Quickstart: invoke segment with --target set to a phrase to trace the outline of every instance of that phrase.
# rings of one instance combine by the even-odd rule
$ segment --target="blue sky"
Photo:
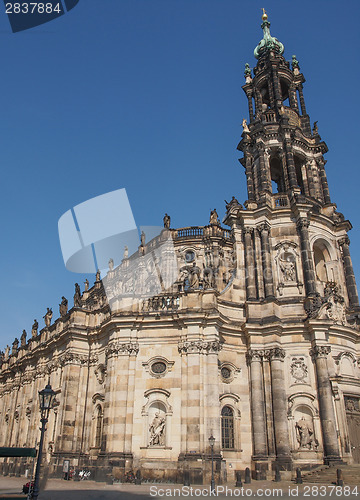
[[[261,38],[261,6],[268,11],[272,35],[284,42],[286,59],[295,54],[306,79],[304,91],[308,111],[312,121],[318,120],[319,132],[329,147],[326,166],[332,199],[355,227],[350,233],[352,256],[358,284],[360,280],[360,234],[358,137],[359,125],[359,2],[315,1],[291,2],[287,0],[242,2],[238,0],[82,0],[71,12],[52,22],[25,32],[12,34],[2,5],[0,15],[0,50],[2,93],[0,99],[0,139],[2,258],[1,317],[0,349],[20,336],[23,328],[30,332],[33,319],[37,318],[42,328],[46,307],[52,307],[56,319],[62,294],[72,303],[75,282],[83,283],[85,276],[71,273],[64,268],[57,232],[57,221],[62,214],[75,205],[100,194],[125,187],[138,225],[161,225],[165,211],[172,216],[172,227],[208,224],[210,209],[216,207],[221,218],[224,214],[224,200],[236,196],[240,202],[246,200],[245,175],[237,160],[241,155],[235,149],[242,133],[241,121],[247,114],[247,101],[242,89],[244,64],[256,65],[252,50]]]

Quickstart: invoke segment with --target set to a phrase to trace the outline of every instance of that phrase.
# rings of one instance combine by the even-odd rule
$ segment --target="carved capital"
[[[338,240],[338,243],[341,248],[344,244],[345,245],[349,246],[350,244],[350,240],[348,236],[346,236]]]
[[[178,350],[180,354],[204,354],[215,353],[219,352],[222,348],[222,343],[218,341],[185,341],[183,342],[179,342],[178,346]]]
[[[252,227],[244,227],[243,230],[245,236],[248,235],[250,235],[251,236],[254,230],[254,228]]]
[[[319,346],[317,345],[310,349],[310,356],[314,359],[316,359],[320,357],[326,357],[331,351],[331,347],[329,346]]]
[[[247,352],[246,356],[248,363],[255,362],[255,361],[260,362],[261,362],[264,356],[265,351],[262,349],[251,349]]]
[[[268,348],[265,352],[265,356],[269,361],[276,360],[283,361],[286,355],[285,350],[281,348],[277,347],[269,349]]]
[[[307,219],[303,217],[297,221],[297,226],[299,230],[307,229],[309,227],[310,223],[311,222]]]
[[[257,230],[258,230],[260,234],[264,232],[265,233],[269,233],[270,231],[270,227],[268,223],[264,222],[257,226]]]
[[[129,356],[133,355],[137,356],[139,349],[139,345],[136,343],[131,343],[113,342],[106,347],[105,352],[106,357],[111,357],[121,355],[129,355]]]

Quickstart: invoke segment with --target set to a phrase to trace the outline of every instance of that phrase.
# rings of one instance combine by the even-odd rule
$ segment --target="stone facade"
[[[170,229],[170,217],[164,218],[164,232],[170,236],[175,248],[178,272],[173,284],[155,296],[131,301],[134,275],[146,290],[152,275],[142,264],[164,235],[141,245],[135,255],[125,255],[121,265],[114,269],[112,264],[105,279],[121,281],[122,307],[110,308],[100,276],[81,294],[77,286],[72,309],[63,296],[59,317],[51,325],[52,311],[48,310],[45,327],[39,332],[35,321],[30,339],[26,342],[26,334],[1,356],[0,383],[0,446],[34,446],[39,422],[37,394],[49,380],[57,395],[46,433],[45,454],[52,473],[61,474],[64,459],[69,459],[74,467],[88,466],[97,479],[123,478],[128,471],[140,470],[143,478],[182,482],[186,476],[193,483],[210,482],[211,463],[210,434],[215,437],[214,453],[216,480],[232,479],[234,471],[250,467],[255,478],[271,477],[276,465],[285,474],[297,467],[342,461],[360,463],[359,303],[347,236],[351,226],[331,200],[324,169],[327,146],[321,139],[316,125],[311,129],[302,89],[304,79],[295,56],[291,65],[283,58],[283,45],[270,35],[268,19],[264,13],[262,28],[265,34],[255,51],[258,62],[253,72],[246,64],[244,89],[249,105],[249,123],[243,122],[244,130],[238,148],[244,155],[240,161],[245,169],[249,197],[242,207],[234,197],[226,206],[225,229],[218,221],[216,211],[212,211],[209,226]],[[0,459],[2,474],[24,471],[26,459]]]

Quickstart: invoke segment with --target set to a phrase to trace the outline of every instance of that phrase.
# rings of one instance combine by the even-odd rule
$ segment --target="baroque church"
[[[146,243],[144,238],[135,254],[125,254],[120,266],[111,266],[102,281],[98,272],[94,286],[76,290],[73,307],[69,310],[65,297],[60,306],[60,316],[52,322],[52,310],[45,315],[46,326],[39,330],[35,320],[30,340],[24,335],[0,356],[0,447],[35,447],[39,426],[38,393],[49,381],[57,394],[45,434],[44,459],[52,475],[61,476],[65,459],[76,469],[87,467],[96,480],[124,479],[128,471],[140,471],[143,479],[182,482],[187,477],[194,484],[210,483],[212,451],[217,482],[234,479],[234,471],[250,467],[255,479],[272,478],[276,467],[287,478],[296,467],[311,467],[319,464],[360,463],[360,390],[359,303],[347,233],[352,227],[331,200],[326,174],[324,155],[328,149],[315,124],[311,127],[303,92],[304,78],[295,55],[290,63],[283,57],[284,45],[271,35],[269,19],[264,11],[262,26],[263,37],[255,49],[256,67],[245,66],[245,90],[250,118],[243,121],[243,132],[238,147],[247,182],[248,199],[241,205],[235,197],[226,205],[226,216],[221,224],[214,209],[207,226],[173,229],[166,215],[162,234]],[[178,270],[173,282],[154,295],[134,298],[131,281],[136,276],[146,288],[149,278],[143,263],[166,235],[172,240]],[[1,458],[0,474],[19,474],[29,467],[28,458]],[[122,282],[121,307],[110,307],[104,281]],[[216,438],[212,450],[209,443],[209,436]]]

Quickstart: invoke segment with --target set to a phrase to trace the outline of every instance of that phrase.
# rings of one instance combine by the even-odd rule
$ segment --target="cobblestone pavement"
[[[222,499],[259,497],[263,498],[306,499],[319,497],[326,498],[360,500],[360,489],[353,486],[348,489],[338,489],[334,486],[308,485],[296,485],[290,482],[284,481],[280,483],[275,483],[271,481],[258,481],[248,485],[243,484],[243,489],[235,487],[231,484],[217,488],[214,493],[210,493],[209,486],[194,485],[186,488],[181,485],[165,484],[147,484],[137,485],[121,484],[109,485],[92,481],[66,481],[59,479],[51,479],[39,496],[39,500],[143,500],[153,498],[216,498]],[[25,495],[19,495],[23,484],[27,481],[25,478],[5,477],[0,476],[0,499],[21,498],[26,499]]]

